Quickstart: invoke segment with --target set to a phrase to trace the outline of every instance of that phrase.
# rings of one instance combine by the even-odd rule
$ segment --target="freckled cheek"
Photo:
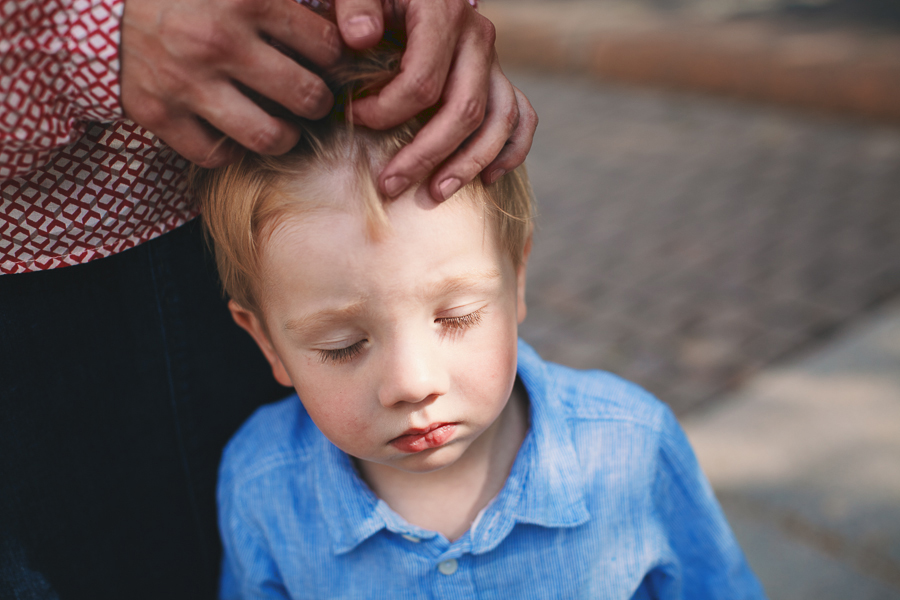
[[[359,410],[348,404],[337,400],[324,406],[318,406],[312,410],[308,409],[313,420],[331,441],[346,451],[352,451],[357,443],[364,443],[367,439],[372,437],[372,428],[373,420],[366,412]]]
[[[372,403],[365,400],[370,396],[363,390],[356,389],[351,386],[314,385],[307,379],[307,386],[300,385],[297,389],[299,395],[311,417],[327,437],[340,446],[340,441],[351,441],[364,438],[367,431],[369,431],[373,422]]]
[[[474,392],[504,394],[510,389],[514,380],[516,368],[516,339],[515,332],[510,333],[506,328],[496,328],[491,331],[485,331],[481,342],[476,346],[465,349],[457,356],[457,366],[454,370],[459,385],[468,389],[468,393]]]

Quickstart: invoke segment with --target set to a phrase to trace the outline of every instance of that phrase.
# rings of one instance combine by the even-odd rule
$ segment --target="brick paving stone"
[[[528,164],[539,208],[535,246],[529,268],[529,313],[521,332],[546,358],[581,368],[604,368],[641,383],[681,413],[718,395],[767,364],[825,336],[872,307],[900,293],[900,128],[799,113],[691,95],[623,88],[565,76],[531,75],[514,71],[511,78],[527,94],[542,120]]]

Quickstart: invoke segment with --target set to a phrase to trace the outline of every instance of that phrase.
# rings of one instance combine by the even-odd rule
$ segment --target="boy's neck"
[[[526,390],[517,377],[509,402],[495,422],[469,448],[453,465],[430,473],[410,473],[376,463],[356,461],[360,472],[375,494],[411,524],[440,533],[452,541],[462,536],[470,527],[479,513],[503,488],[528,429],[529,421],[529,404]]]

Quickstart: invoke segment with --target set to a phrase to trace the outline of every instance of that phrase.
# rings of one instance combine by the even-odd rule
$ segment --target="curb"
[[[606,80],[673,89],[699,91],[831,113],[849,114],[882,121],[900,122],[900,34],[847,28],[813,31],[789,24],[756,19],[712,21],[666,18],[661,15],[612,12],[601,2],[484,2],[479,10],[495,24],[497,31],[496,46],[503,65],[553,72],[585,74]]]

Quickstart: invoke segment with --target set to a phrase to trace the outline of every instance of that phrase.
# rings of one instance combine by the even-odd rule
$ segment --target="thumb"
[[[338,26],[345,43],[350,47],[357,50],[368,48],[379,42],[383,35],[383,13],[379,0],[335,0],[335,7]]]

